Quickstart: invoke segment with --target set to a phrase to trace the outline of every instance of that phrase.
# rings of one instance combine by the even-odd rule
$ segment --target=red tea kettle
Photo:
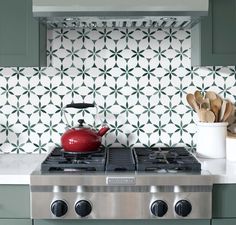
[[[105,126],[103,127],[98,131],[91,127],[82,125],[86,122],[82,119],[78,120],[79,124],[77,127],[71,128],[66,131],[61,137],[61,143],[62,147],[65,152],[80,153],[86,153],[93,152],[98,150],[100,145],[101,145],[102,137],[109,129],[109,127]],[[71,103],[73,104],[66,105],[65,109],[66,108],[75,108],[82,109],[95,106],[94,104],[84,103]]]

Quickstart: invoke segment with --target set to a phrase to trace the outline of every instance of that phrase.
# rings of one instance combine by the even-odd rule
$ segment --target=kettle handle
[[[82,109],[91,107],[95,107],[95,104],[93,103],[72,103],[67,105],[66,104],[65,108],[73,108]]]
[[[68,120],[66,115],[66,111],[64,109],[67,108],[73,108],[82,109],[91,107],[95,107],[95,103],[72,103],[70,104],[69,104],[64,107],[63,112],[66,122],[67,129],[68,128],[73,128],[69,125]],[[95,127],[95,123],[94,121],[94,125]],[[96,109],[97,111],[97,106]]]

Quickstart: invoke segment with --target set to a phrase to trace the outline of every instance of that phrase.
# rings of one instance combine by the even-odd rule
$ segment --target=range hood
[[[208,14],[209,0],[33,0],[33,16],[37,18],[42,22],[47,24],[50,28],[67,28],[88,27],[92,28],[101,27],[139,27],[174,28],[187,28],[191,27],[197,23],[201,16],[205,16]]]

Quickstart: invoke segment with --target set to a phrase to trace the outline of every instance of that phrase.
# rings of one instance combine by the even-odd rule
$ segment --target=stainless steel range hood
[[[184,28],[191,27],[198,22],[201,16],[205,16],[208,14],[209,0],[33,0],[33,15],[38,18],[42,22],[53,28],[66,28],[89,27],[93,28],[98,27],[135,27],[178,28]]]

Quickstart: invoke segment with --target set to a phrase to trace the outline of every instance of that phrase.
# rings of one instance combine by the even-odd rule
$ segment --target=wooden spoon
[[[219,122],[219,114],[220,110],[216,105],[212,105],[211,107],[211,111],[214,113],[215,117],[215,122]]]
[[[200,122],[204,122],[213,123],[215,120],[215,116],[213,112],[212,111],[201,108],[199,112],[199,116],[200,114],[199,118]]]
[[[223,117],[225,113],[227,101],[225,100],[223,100],[220,111],[219,120],[221,123],[223,121]]]
[[[196,112],[199,111],[199,108],[196,102],[193,94],[187,94],[186,98],[188,103]]]
[[[221,98],[217,98],[215,99],[210,101],[211,105],[216,105],[220,110],[222,103],[222,102]]]
[[[194,95],[192,94],[187,94],[186,98],[188,103],[194,110],[198,115],[199,119],[201,117],[200,114],[199,107],[195,100]]]
[[[220,111],[222,103],[222,100],[219,98],[217,98],[213,100],[210,100],[210,105],[212,109],[213,105],[217,107],[219,110]]]
[[[228,102],[227,101],[225,110],[222,121],[224,122],[228,119],[231,114],[233,110],[233,106],[231,102]]]
[[[202,108],[200,109],[199,110],[199,115],[198,113],[199,119],[199,121],[202,122],[206,122],[206,116],[205,118],[206,112],[207,110],[203,108]]]
[[[200,105],[202,104],[204,98],[201,93],[201,92],[197,90],[197,91],[194,92],[194,96],[197,103]]]
[[[203,108],[207,110],[210,110],[210,102],[209,98],[204,98],[206,99],[203,99],[201,104],[200,107],[201,108]]]
[[[210,107],[212,112],[213,110],[213,114],[214,112],[216,119],[215,117],[215,122],[219,122],[219,118],[222,102],[222,100],[221,99],[217,97],[216,99],[212,100],[210,100]]]
[[[217,94],[215,92],[211,91],[207,91],[205,95],[205,98],[210,98],[208,99],[213,100],[217,98]]]
[[[209,110],[205,112],[205,118],[206,122],[213,123],[215,120],[215,116],[213,112]]]

